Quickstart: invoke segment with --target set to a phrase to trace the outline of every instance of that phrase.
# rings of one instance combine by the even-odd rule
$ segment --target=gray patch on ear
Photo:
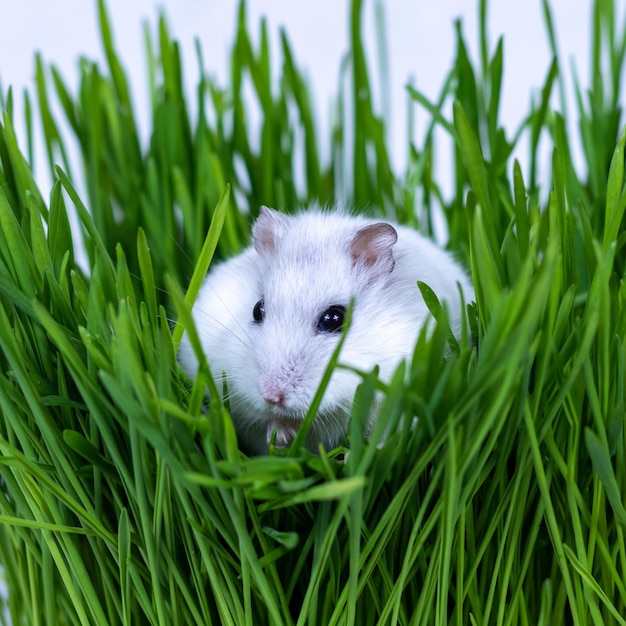
[[[394,259],[392,249],[398,238],[395,228],[387,223],[380,222],[364,227],[358,231],[350,243],[350,254],[354,265],[360,265],[365,268],[376,270],[379,274],[390,273],[394,268]]]

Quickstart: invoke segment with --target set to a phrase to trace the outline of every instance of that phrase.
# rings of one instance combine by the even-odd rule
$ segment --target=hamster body
[[[419,332],[430,316],[416,283],[423,280],[448,307],[452,331],[458,336],[464,323],[458,284],[467,303],[473,299],[473,289],[467,274],[448,252],[410,228],[363,217],[314,209],[290,216],[263,207],[253,227],[253,245],[237,256],[218,265],[208,273],[192,311],[204,352],[220,389],[222,376],[226,377],[231,412],[241,443],[248,452],[265,454],[275,429],[277,447],[290,444],[319,386],[323,374],[341,336],[343,315],[354,297],[352,321],[339,357],[340,363],[367,371],[379,366],[381,380],[388,380],[401,360],[411,356]],[[347,432],[351,405],[360,377],[347,369],[335,369],[307,439],[307,446],[315,450],[320,441],[327,450],[337,446]],[[185,334],[178,355],[180,364],[193,377],[198,369],[197,359]]]

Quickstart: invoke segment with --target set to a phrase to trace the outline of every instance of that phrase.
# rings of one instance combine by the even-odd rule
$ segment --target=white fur
[[[226,376],[233,419],[243,446],[253,453],[266,453],[270,436],[276,428],[278,445],[289,445],[317,389],[341,333],[316,333],[318,317],[331,305],[348,305],[353,296],[355,301],[352,323],[339,362],[367,371],[378,365],[382,381],[388,380],[401,360],[410,357],[421,328],[430,316],[416,283],[423,280],[448,306],[452,329],[458,336],[464,320],[457,283],[461,286],[466,303],[474,298],[471,281],[450,254],[413,230],[393,224],[399,238],[392,247],[394,270],[374,279],[368,269],[356,267],[348,250],[359,228],[382,221],[313,209],[291,217],[264,209],[263,218],[272,228],[274,239],[267,244],[264,231],[258,235],[257,248],[265,247],[260,255],[253,245],[238,256],[216,266],[209,273],[194,305],[193,315],[208,362],[221,389],[222,374]],[[336,368],[306,443],[314,450],[320,441],[328,450],[337,445],[347,432],[350,409],[360,377],[349,371]],[[177,358],[191,377],[196,374],[197,360],[185,334]],[[263,297],[265,302],[266,317],[261,325],[253,321],[253,307]],[[287,397],[280,407],[263,399],[278,390]]]

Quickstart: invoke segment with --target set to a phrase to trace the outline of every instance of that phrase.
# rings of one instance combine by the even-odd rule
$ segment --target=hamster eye
[[[326,310],[320,317],[317,326],[317,331],[327,333],[341,331],[343,325],[346,309],[343,305],[333,305]]]
[[[255,323],[259,324],[263,322],[265,316],[265,312],[264,299],[260,299],[255,305],[253,309],[253,318]]]

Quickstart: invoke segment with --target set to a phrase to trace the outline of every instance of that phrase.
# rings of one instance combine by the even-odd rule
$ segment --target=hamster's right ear
[[[253,243],[256,250],[260,256],[264,256],[273,253],[275,249],[277,241],[281,236],[284,230],[286,224],[286,220],[285,216],[275,210],[262,206],[253,227]]]

